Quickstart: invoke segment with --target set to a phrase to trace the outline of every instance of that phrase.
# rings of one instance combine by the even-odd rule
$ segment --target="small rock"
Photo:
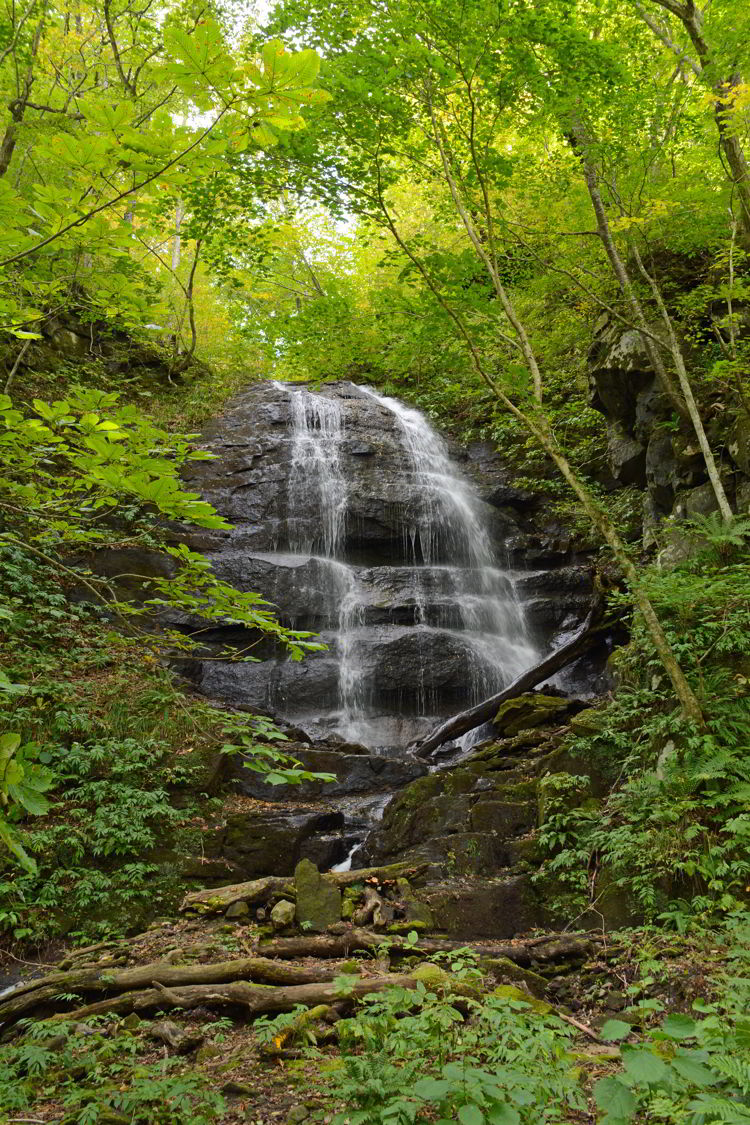
[[[130,1030],[138,1028],[142,1022],[139,1016],[135,1013],[132,1013],[123,1019],[121,1026]]]
[[[253,1097],[255,1092],[253,1088],[245,1083],[230,1079],[223,1084],[221,1091],[225,1095],[233,1097],[244,1097],[246,1098]]]
[[[249,907],[247,903],[243,901],[238,901],[230,904],[225,913],[225,917],[229,919],[235,919],[242,918],[250,914]]]
[[[606,997],[604,1001],[605,1007],[612,1011],[620,1011],[625,1008],[628,1002],[628,998],[624,992],[617,990],[612,990]]]
[[[427,922],[420,920],[405,920],[392,923],[387,928],[387,932],[393,934],[407,934],[411,931],[424,931],[428,929]]]
[[[221,1050],[216,1045],[208,1044],[199,1049],[196,1054],[196,1062],[200,1064],[218,1057],[221,1055]]]
[[[280,930],[289,927],[294,923],[296,910],[295,904],[287,900],[281,900],[275,904],[271,912],[271,920],[274,928]]]
[[[299,1105],[292,1108],[289,1112],[286,1119],[286,1125],[299,1125],[309,1117],[309,1111],[307,1107],[303,1105]]]

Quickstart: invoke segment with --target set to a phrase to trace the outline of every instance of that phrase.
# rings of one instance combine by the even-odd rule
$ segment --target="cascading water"
[[[432,636],[437,630],[463,650],[469,682],[468,698],[473,703],[493,693],[533,662],[536,656],[510,574],[500,568],[474,492],[452,463],[442,440],[419,412],[365,387],[355,390],[393,418],[405,465],[408,502],[401,530],[408,565],[403,568],[410,584],[413,616],[408,639],[414,655],[410,675],[416,688],[415,721],[424,720],[438,711],[437,690],[426,683]],[[398,726],[375,705],[369,682],[377,678],[370,651],[372,638],[366,624],[371,595],[366,579],[371,572],[345,559],[349,488],[341,453],[346,436],[346,403],[304,389],[286,388],[291,400],[291,466],[287,487],[289,547],[295,553],[312,555],[326,569],[332,631],[327,639],[338,663],[338,705],[331,727],[344,738],[376,748],[392,746]],[[404,643],[403,626],[393,626],[392,643]]]
[[[260,803],[248,813],[247,841],[233,831],[225,853],[240,863],[243,877],[290,872],[302,855],[322,866],[349,866],[370,855],[360,852],[395,791],[422,776],[429,767],[406,749],[439,723],[501,688],[538,657],[527,623],[527,611],[539,623],[538,582],[526,571],[517,586],[527,592],[527,609],[516,595],[516,580],[504,561],[511,541],[515,558],[526,550],[525,519],[505,497],[501,467],[474,446],[469,456],[488,468],[486,501],[453,463],[444,443],[420,413],[372,390],[346,382],[328,384],[319,392],[303,386],[266,382],[247,388],[213,427],[208,445],[219,459],[195,464],[194,484],[233,525],[231,531],[213,534],[205,546],[217,575],[238,589],[256,591],[276,610],[282,625],[319,635],[327,647],[295,662],[274,645],[238,630],[230,618],[205,645],[221,654],[225,644],[251,645],[255,660],[234,663],[208,658],[194,669],[194,683],[209,697],[251,713],[270,715],[286,730],[288,751],[312,771],[335,774],[336,781],[270,788],[255,771],[238,768],[235,780],[243,794]]]

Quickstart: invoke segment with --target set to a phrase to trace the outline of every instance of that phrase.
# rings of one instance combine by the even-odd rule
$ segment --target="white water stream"
[[[510,573],[500,565],[482,515],[482,506],[471,486],[450,459],[444,443],[421,413],[363,386],[357,390],[395,420],[411,485],[413,515],[402,529],[414,604],[415,665],[411,672],[418,696],[418,717],[436,714],[436,700],[425,685],[429,650],[434,652],[435,629],[452,642],[465,647],[472,702],[479,702],[502,687],[538,659]],[[348,484],[341,455],[346,429],[346,413],[341,401],[303,388],[285,388],[291,399],[292,443],[288,496],[289,545],[293,552],[318,558],[328,568],[331,604],[336,607],[336,624],[331,647],[338,664],[338,711],[332,727],[345,738],[375,748],[392,745],[399,715],[385,717],[370,703],[372,662],[369,658],[370,631],[365,628],[366,590],[359,578],[360,569],[345,559]],[[431,608],[437,619],[428,621],[427,577],[434,583],[436,573],[442,571],[443,603]]]

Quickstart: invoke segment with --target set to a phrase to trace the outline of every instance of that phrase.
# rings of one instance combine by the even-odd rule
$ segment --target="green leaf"
[[[600,1031],[600,1036],[603,1040],[611,1042],[623,1040],[631,1034],[632,1030],[631,1025],[623,1021],[615,1019],[609,1019],[602,1027]]]
[[[606,1077],[597,1081],[593,1088],[593,1094],[596,1104],[599,1109],[607,1112],[611,1119],[620,1120],[626,1122],[631,1120],[637,1105],[636,1098],[628,1087],[618,1078]]]
[[[716,1084],[721,1078],[702,1063],[684,1054],[678,1054],[671,1061],[671,1065],[680,1076],[691,1084],[701,1088]]]
[[[485,1117],[479,1107],[473,1104],[465,1104],[458,1109],[458,1118],[462,1125],[484,1125]]]
[[[0,812],[0,840],[5,846],[18,860],[24,870],[33,875],[37,875],[37,865],[33,858],[26,852],[16,834]]]
[[[412,1093],[416,1096],[424,1100],[438,1100],[444,1097],[451,1088],[451,1083],[445,1080],[426,1077],[416,1082],[412,1089]]]
[[[487,1111],[487,1116],[492,1125],[520,1125],[520,1117],[517,1111],[505,1102],[497,1102]]]
[[[265,79],[272,85],[289,72],[291,64],[291,58],[281,40],[275,39],[265,44],[262,49],[262,56]]]
[[[46,798],[23,784],[8,786],[8,795],[25,809],[34,815],[43,815],[49,810],[50,804]]]
[[[623,1064],[628,1075],[637,1083],[651,1085],[661,1081],[668,1075],[668,1068],[665,1062],[651,1051],[644,1049],[623,1049]]]
[[[4,759],[11,756],[19,748],[21,741],[21,735],[15,732],[9,732],[0,736],[0,762]]]
[[[287,72],[301,85],[307,85],[313,82],[317,77],[320,69],[321,61],[316,51],[312,49],[307,49],[297,53],[291,57]]]
[[[669,1038],[678,1040],[695,1036],[697,1029],[697,1022],[689,1016],[681,1013],[672,1013],[667,1017],[662,1025],[661,1030]]]

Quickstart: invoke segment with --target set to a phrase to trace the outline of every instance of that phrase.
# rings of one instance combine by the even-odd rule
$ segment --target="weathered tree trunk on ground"
[[[160,985],[140,991],[126,993],[55,1016],[53,1020],[84,1020],[93,1016],[110,1013],[125,1014],[147,1010],[180,1008],[189,1009],[200,1006],[217,1007],[242,1007],[248,1016],[292,1010],[299,1005],[310,1006],[335,1003],[343,999],[356,1000],[366,995],[393,987],[414,989],[418,984],[414,976],[399,974],[389,974],[354,981],[344,996],[339,985],[332,982],[314,983],[277,988],[254,985],[245,981],[233,981],[217,985],[196,985],[173,988],[166,988]]]
[[[589,955],[596,939],[592,934],[549,934],[541,938],[521,939],[499,943],[479,943],[446,939],[420,938],[416,945],[409,944],[404,938],[388,935],[390,956],[447,952],[460,948],[471,948],[483,956],[507,958],[517,964],[527,966],[535,961],[540,962],[561,959],[576,955]],[[341,936],[326,935],[279,938],[262,943],[257,950],[261,956],[293,959],[301,957],[342,957],[359,950],[373,950],[383,943],[383,936],[370,931],[354,929]]]
[[[491,720],[501,704],[530,690],[585,653],[602,637],[599,623],[604,607],[603,599],[597,599],[580,629],[572,639],[516,678],[510,685],[483,702],[456,715],[439,725],[425,737],[411,744],[410,749],[417,757],[424,758],[429,756],[444,743],[462,735]]]
[[[116,971],[106,968],[55,973],[25,984],[0,1003],[0,1022],[16,1021],[28,1012],[47,1005],[62,993],[122,993],[153,986],[156,982],[165,987],[188,987],[195,984],[208,985],[234,981],[248,981],[276,985],[300,985],[332,980],[344,969],[336,963],[324,966],[288,966],[275,959],[258,957],[194,965],[175,965],[168,962],[157,962]]]

